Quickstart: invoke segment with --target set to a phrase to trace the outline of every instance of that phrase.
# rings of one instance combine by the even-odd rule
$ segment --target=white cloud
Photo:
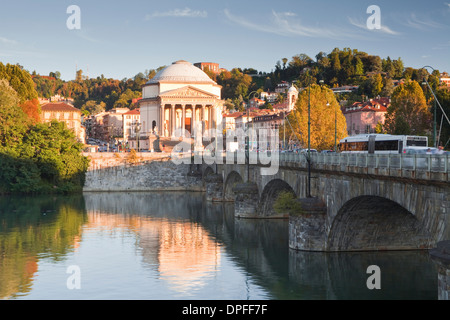
[[[406,26],[422,30],[432,28],[441,28],[445,26],[431,19],[422,17],[421,18],[417,17],[415,13],[411,13],[407,18],[403,20]]]
[[[0,37],[0,43],[1,43],[9,45],[16,45],[18,42],[14,40],[8,39],[4,37]]]
[[[364,29],[370,32],[381,32],[392,35],[398,35],[402,34],[398,32],[391,29],[383,23],[381,23],[380,29],[376,29],[370,30],[365,22],[364,23],[359,20],[354,19],[350,17],[348,17],[349,23],[359,28]]]
[[[297,14],[290,12],[276,12],[272,10],[272,14],[270,17],[270,23],[266,23],[262,24],[253,22],[243,17],[233,15],[227,8],[224,11],[225,16],[229,21],[246,28],[267,33],[271,33],[279,35],[290,36],[320,37],[331,38],[338,38],[347,37],[350,35],[335,27],[331,28],[325,28],[310,26],[305,26],[300,19],[293,19],[293,17],[297,17]]]
[[[176,9],[165,12],[155,12],[151,14],[148,14],[145,16],[146,20],[159,17],[183,17],[202,18],[206,18],[207,16],[207,11],[193,10],[187,7],[183,9]]]

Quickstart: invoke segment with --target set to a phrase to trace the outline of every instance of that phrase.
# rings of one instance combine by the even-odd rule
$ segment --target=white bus
[[[428,138],[425,136],[399,135],[379,134],[359,134],[361,135],[350,136],[340,140],[339,149],[342,153],[398,153],[396,154],[403,153],[404,149],[408,147],[418,147],[426,149],[428,145]]]

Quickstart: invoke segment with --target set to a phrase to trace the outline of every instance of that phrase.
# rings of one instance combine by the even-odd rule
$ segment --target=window
[[[398,150],[398,140],[391,140],[387,141],[375,141],[375,150],[379,151],[383,150],[388,151]]]
[[[367,151],[368,149],[368,142],[343,142],[345,143],[341,143],[340,146],[341,151]]]
[[[427,147],[427,141],[425,140],[409,140],[408,138],[407,142],[407,146],[416,146]]]

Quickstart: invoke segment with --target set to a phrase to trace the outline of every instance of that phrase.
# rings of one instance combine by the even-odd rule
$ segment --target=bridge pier
[[[450,240],[438,242],[437,247],[430,250],[430,255],[432,259],[436,264],[438,269],[438,300],[450,300]]]
[[[306,251],[326,251],[327,243],[326,221],[327,209],[325,203],[318,198],[314,197],[309,198],[303,198],[298,200],[301,204],[303,211],[298,213],[290,213],[289,218],[289,247],[292,249]]]
[[[432,174],[434,170],[440,173],[443,168],[432,169],[433,162],[428,158],[428,171],[418,168],[396,167],[394,160],[403,161],[409,158],[395,157],[389,158],[365,156],[357,157],[353,156],[335,155],[340,159],[337,163],[335,157],[325,157],[322,162],[314,162],[311,179],[311,194],[317,197],[326,204],[321,209],[310,207],[304,216],[287,215],[276,212],[273,206],[281,191],[291,192],[300,198],[305,197],[308,178],[308,172],[300,161],[281,161],[277,172],[269,175],[262,164],[251,165],[236,163],[218,164],[214,167],[205,163],[201,167],[208,199],[212,201],[228,201],[235,202],[235,216],[249,218],[289,218],[292,229],[290,233],[290,247],[294,249],[314,251],[355,251],[416,250],[433,248],[438,241],[450,239],[450,196],[448,174],[450,166],[450,158],[446,158],[448,163],[443,174],[438,176]],[[198,167],[192,166],[192,174],[197,174]],[[206,177],[215,174],[222,175],[222,182],[218,176]],[[251,181],[255,184],[242,184]]]
[[[237,184],[233,187],[233,191],[235,194],[235,217],[246,218],[257,218],[258,210],[258,206],[259,196],[257,184],[249,182]]]
[[[218,174],[209,174],[209,175],[205,177],[206,191],[206,200],[208,201],[219,202],[224,201],[223,188],[223,179],[222,175]]]

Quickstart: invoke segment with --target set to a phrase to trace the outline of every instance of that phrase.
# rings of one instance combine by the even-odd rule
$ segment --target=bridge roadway
[[[234,153],[213,160],[199,154],[193,160],[199,164],[191,165],[192,170],[200,171],[205,182],[207,199],[211,201],[235,201],[235,216],[242,218],[289,218],[289,244],[291,248],[300,250],[323,251],[402,250],[433,248],[440,241],[450,239],[450,182],[449,178],[450,160],[449,155],[343,154],[311,154],[310,170],[308,170],[308,163],[306,154],[279,153],[260,155],[250,154],[250,165],[243,155]],[[293,192],[302,204],[307,212],[275,212],[273,205],[279,193],[284,190]],[[308,184],[311,188],[308,198]]]

